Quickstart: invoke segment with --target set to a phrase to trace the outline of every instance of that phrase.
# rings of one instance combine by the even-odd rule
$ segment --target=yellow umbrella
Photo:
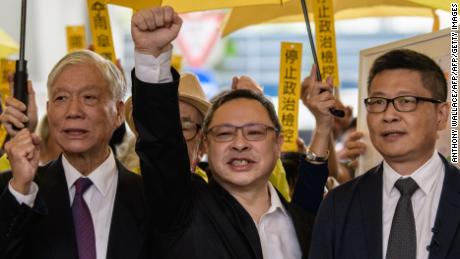
[[[264,5],[267,4],[280,5],[290,0],[201,0],[197,1],[191,0],[105,0],[106,3],[112,4],[119,5],[132,8],[135,10],[137,10],[154,6],[164,6],[168,5],[173,7],[179,13],[199,11],[218,9],[228,8],[242,6]]]
[[[15,53],[19,52],[19,48],[16,42],[7,34],[2,30],[0,28],[0,58],[3,58]]]
[[[438,9],[449,11],[451,7],[451,3],[456,1],[454,0],[455,1],[448,0],[450,1],[442,0],[408,0],[408,1],[429,7],[429,8]]]
[[[345,0],[334,0],[335,19],[347,19],[367,17],[404,16],[422,16],[433,17],[433,13],[432,9],[440,8],[446,10],[450,10],[450,2],[443,0]],[[299,22],[304,20],[300,0],[292,0],[282,6],[276,5],[253,6],[247,7],[237,7],[232,9],[229,13],[223,26],[223,31],[222,36],[225,36],[239,29],[252,25],[269,22],[273,23],[280,22]],[[308,6],[312,6],[312,0],[307,0]]]

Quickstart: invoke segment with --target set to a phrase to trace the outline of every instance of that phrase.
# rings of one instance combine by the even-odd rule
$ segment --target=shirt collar
[[[269,209],[266,214],[269,214],[277,210],[278,208],[286,217],[288,214],[280,199],[276,190],[270,182],[268,182],[268,188],[270,197],[271,205]]]
[[[75,181],[82,177],[86,177],[90,179],[99,192],[104,196],[107,194],[110,182],[112,182],[107,180],[112,177],[116,177],[116,171],[117,173],[115,158],[110,148],[110,152],[109,155],[104,162],[95,169],[87,176],[82,175],[75,167],[71,165],[64,155],[62,155],[62,162],[67,183],[69,191],[74,185]]]
[[[393,189],[395,183],[398,179],[411,177],[418,185],[419,187],[425,195],[429,193],[437,177],[438,172],[442,172],[443,163],[436,150],[435,151],[431,158],[424,164],[416,170],[411,174],[406,176],[402,176],[395,171],[385,160],[383,163],[383,180],[384,190],[388,196],[389,196]]]

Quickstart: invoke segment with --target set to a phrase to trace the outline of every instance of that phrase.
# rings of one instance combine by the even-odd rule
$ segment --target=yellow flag
[[[275,166],[269,179],[269,180],[276,189],[282,194],[285,199],[289,202],[291,201],[289,184],[287,180],[287,177],[286,172],[283,166],[281,159],[277,159],[276,165]]]
[[[10,96],[10,92],[8,79],[8,75],[10,74],[14,74],[15,70],[15,60],[3,59],[4,58],[0,59],[0,74],[1,72],[0,79],[0,90],[1,100],[2,106],[5,102],[6,97]]]
[[[102,0],[87,0],[88,10],[93,44],[95,52],[108,59],[115,63],[116,63],[116,58],[114,49],[111,29],[109,15],[108,11],[107,6]]]
[[[68,53],[72,52],[77,50],[86,49],[85,25],[78,25],[76,26],[66,26],[67,42],[67,47]]]
[[[182,56],[178,55],[172,55],[171,65],[178,71],[180,72],[182,68],[182,58],[183,60]]]
[[[315,32],[317,52],[319,67],[321,74],[324,80],[328,76],[332,76],[334,81],[334,86],[338,87],[339,83],[339,79],[337,59],[336,42],[335,32],[333,0],[313,0],[313,8],[315,24]]]
[[[19,47],[17,43],[6,33],[1,29],[0,30],[0,58],[6,57],[19,51]]]
[[[282,147],[282,151],[297,151],[297,146],[296,141],[298,137],[298,106],[300,94],[301,80],[302,48],[302,43],[297,43],[281,42],[280,63],[280,74],[278,94],[279,103],[278,110],[278,115],[282,126],[284,138],[284,143]]]
[[[0,103],[1,112],[3,112],[5,101],[8,96],[10,96],[10,91],[9,87],[8,76],[9,74],[13,74],[15,71],[15,61],[6,59],[0,59],[0,85],[1,105]],[[7,136],[7,132],[3,125],[1,125],[0,128],[0,147],[3,147],[3,145],[5,141]]]

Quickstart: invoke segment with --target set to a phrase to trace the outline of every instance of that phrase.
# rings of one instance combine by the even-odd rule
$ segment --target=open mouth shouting
[[[240,157],[234,157],[230,159],[229,160],[227,163],[233,171],[246,171],[250,170],[254,166],[255,162],[254,160],[248,158]]]

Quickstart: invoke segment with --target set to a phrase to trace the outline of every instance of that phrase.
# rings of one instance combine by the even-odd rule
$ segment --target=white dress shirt
[[[108,158],[98,167],[87,176],[93,183],[84,194],[83,197],[88,206],[91,213],[95,232],[96,250],[97,259],[106,259],[107,251],[112,216],[114,205],[115,197],[118,181],[118,172],[113,154],[111,150]],[[69,193],[70,203],[71,207],[75,194],[75,188],[74,183],[81,177],[85,177],[73,167],[63,154],[62,159],[63,167]],[[9,190],[15,197],[19,203],[24,203],[32,207],[39,189],[36,183],[33,183],[29,194],[23,195],[17,192],[9,185]]]
[[[163,83],[172,82],[173,80],[170,68],[171,68],[171,64],[172,48],[167,51],[161,54],[157,57],[150,55],[142,54],[135,51],[135,73],[137,78],[142,81],[148,83]]]
[[[258,224],[255,222],[259,235],[264,259],[298,259],[302,258],[302,254],[293,223],[290,214],[284,207],[273,185],[269,181],[269,190],[271,205],[267,212],[263,214]]]
[[[383,164],[383,191],[382,210],[383,214],[382,218],[383,230],[383,258],[385,258],[388,244],[388,240],[395,210],[400,196],[399,192],[394,185],[399,178],[405,178],[410,177],[418,184],[419,188],[411,197],[416,227],[417,247],[417,259],[427,259],[429,255],[427,247],[431,242],[433,233],[432,232],[438,207],[444,179],[445,171],[443,163],[436,150],[433,155],[425,164],[408,176],[401,176],[384,161]]]

